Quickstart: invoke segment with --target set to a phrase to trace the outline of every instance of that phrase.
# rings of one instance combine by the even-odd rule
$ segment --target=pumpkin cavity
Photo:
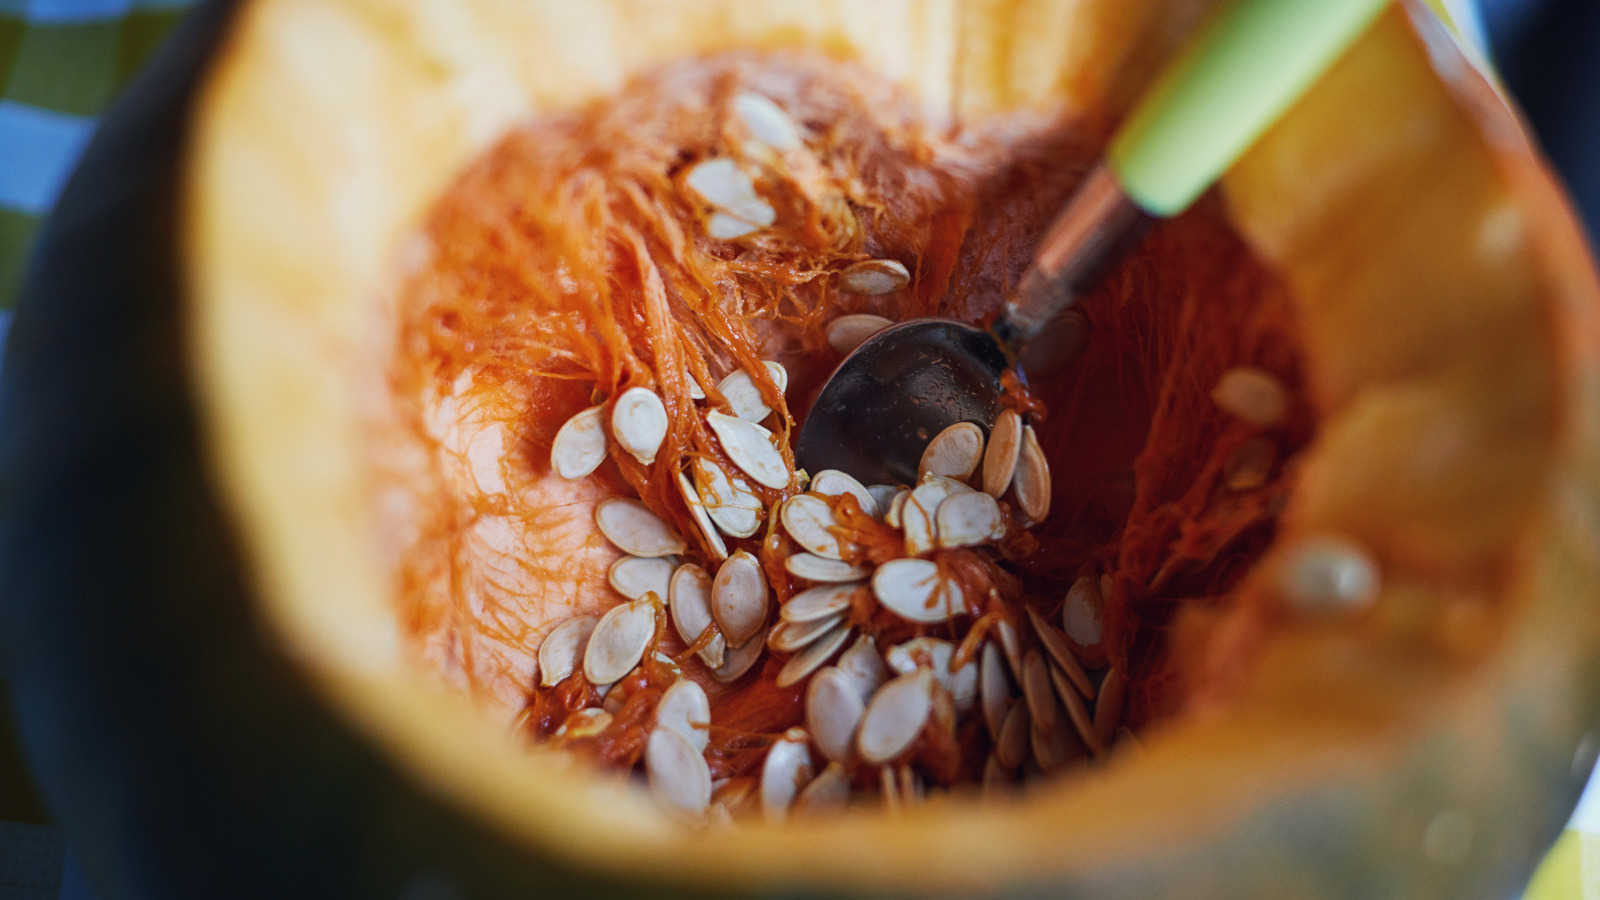
[[[404,282],[390,384],[397,418],[384,440],[406,447],[406,524],[392,549],[402,614],[421,663],[497,710],[531,743],[555,745],[630,775],[688,820],[831,815],[865,804],[899,810],[940,792],[1006,794],[1110,760],[1148,724],[1183,713],[1196,679],[1166,642],[1180,611],[1223,609],[1269,542],[1315,418],[1301,396],[1297,326],[1283,292],[1226,226],[1215,202],[1158,226],[1069,315],[1073,339],[1011,388],[1001,418],[930,435],[917,485],[864,485],[842,472],[797,472],[790,442],[815,390],[848,351],[887,324],[932,314],[981,323],[997,310],[1047,224],[1093,159],[1096,135],[1078,123],[1031,112],[953,126],[922,120],[916,102],[865,69],[834,58],[788,54],[731,54],[669,64],[586,108],[529,121],[488,149],[443,195],[421,228],[429,261]],[[1371,591],[1357,550],[1300,559],[1291,586],[1321,610]]]

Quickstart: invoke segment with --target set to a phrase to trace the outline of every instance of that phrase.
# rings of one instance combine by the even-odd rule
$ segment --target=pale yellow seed
[[[1000,413],[993,427],[983,460],[983,491],[996,499],[1000,499],[1011,485],[1022,443],[1023,424],[1022,417],[1014,411],[1007,409]]]
[[[728,404],[731,412],[738,418],[751,422],[760,422],[769,416],[772,410],[750,372],[741,369],[730,374],[718,384],[717,391]],[[768,361],[763,364],[780,395],[786,390],[788,379],[786,368],[777,362]]]
[[[1241,366],[1223,372],[1210,396],[1219,408],[1252,425],[1259,427],[1270,427],[1279,423],[1286,413],[1288,402],[1287,391],[1277,377],[1262,369]]]
[[[838,353],[848,355],[869,338],[893,324],[891,320],[883,317],[869,314],[855,314],[837,317],[827,325],[826,334],[829,345]]]
[[[592,473],[605,459],[607,446],[603,425],[604,419],[604,405],[598,405],[582,411],[570,418],[557,433],[552,444],[551,453],[551,466],[561,478],[572,480],[584,477]]]
[[[1034,523],[1042,523],[1048,515],[1051,503],[1052,483],[1048,464],[1032,426],[1024,426],[1022,445],[1017,466],[1013,478],[1013,490],[1024,515]]]
[[[873,259],[858,262],[848,267],[840,274],[840,289],[846,293],[876,295],[891,293],[904,289],[910,283],[910,274],[906,267],[898,261],[887,259]]]
[[[1062,614],[1062,624],[1067,637],[1081,647],[1092,647],[1099,644],[1103,636],[1102,607],[1103,603],[1097,579],[1085,576],[1079,578],[1068,591],[1064,600]]]
[[[623,392],[613,406],[611,421],[612,434],[619,444],[645,466],[652,464],[668,430],[668,419],[663,401],[655,392],[643,387],[635,387]]]
[[[640,501],[629,498],[610,498],[597,505],[595,515],[596,526],[611,543],[628,554],[637,557],[661,557],[683,553],[687,548],[685,541],[667,522],[654,514]]]
[[[758,425],[735,417],[713,411],[707,414],[707,424],[718,438],[729,458],[746,474],[763,486],[779,490],[788,487],[792,476],[787,464],[775,445],[772,433]]]
[[[1380,579],[1378,566],[1366,549],[1351,540],[1330,535],[1302,539],[1291,545],[1279,566],[1279,584],[1287,600],[1300,611],[1315,613],[1352,612],[1369,606],[1377,597]]]
[[[983,430],[971,422],[961,422],[944,429],[929,442],[920,460],[918,474],[920,479],[930,475],[939,475],[963,482],[970,478],[982,460],[984,448]]]
[[[719,560],[727,558],[726,545],[695,488],[685,473],[679,472],[677,476],[678,486],[692,517],[701,533],[713,558]]]
[[[1276,449],[1269,441],[1259,436],[1250,438],[1235,448],[1226,461],[1223,468],[1224,481],[1230,490],[1240,492],[1261,488],[1268,481],[1276,456]]]

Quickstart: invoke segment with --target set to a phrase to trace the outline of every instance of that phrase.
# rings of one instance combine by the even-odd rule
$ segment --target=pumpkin
[[[1567,815],[1597,752],[1597,460],[1597,280],[1569,210],[1512,111],[1418,5],[1396,5],[1231,171],[1184,228],[1223,224],[1276,283],[1293,309],[1306,401],[1317,417],[1271,540],[1221,605],[1174,614],[1171,653],[1191,686],[1181,712],[1151,724],[1136,755],[993,806],[956,797],[898,817],[876,813],[708,830],[685,828],[637,793],[574,769],[561,754],[518,747],[503,727],[418,667],[398,618],[392,565],[371,494],[371,345],[392,335],[402,245],[462,172],[516,122],[593,102],[671,61],[736,50],[770,54],[814,47],[892,83],[933,122],[974,127],[1018,113],[1067,118],[1099,138],[1207,5],[1145,2],[799,5],[775,3],[343,3],[261,0],[236,10],[208,6],[104,129],[48,228],[7,358],[5,622],[22,730],[43,787],[98,883],[127,896],[613,894],[1051,894],[1106,897],[1500,897],[1518,888]],[[1283,608],[1278,580],[1299,540],[1332,534],[1361,544],[1382,566],[1382,590],[1365,614],[1308,616]]]

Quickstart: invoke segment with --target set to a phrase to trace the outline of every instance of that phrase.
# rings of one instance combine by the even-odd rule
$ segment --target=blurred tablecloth
[[[5,336],[35,230],[50,210],[92,134],[98,118],[194,0],[0,0],[0,197],[0,341]],[[0,824],[0,896],[10,900],[53,900],[58,889],[62,900],[87,900],[88,896],[69,854],[61,888],[43,886],[52,873],[62,873],[62,843],[52,829]],[[1530,886],[1525,900],[1600,900],[1600,791],[1594,780],[1570,826]],[[1486,59],[1481,21],[1470,0],[1428,0],[1463,33],[1481,59]],[[1495,0],[1501,8],[1519,0]]]

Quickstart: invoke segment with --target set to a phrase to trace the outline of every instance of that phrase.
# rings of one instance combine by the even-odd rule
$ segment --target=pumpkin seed
[[[1276,459],[1276,450],[1272,443],[1259,436],[1253,436],[1236,447],[1224,464],[1223,473],[1224,482],[1231,491],[1243,492],[1257,489],[1266,484]]]
[[[836,583],[855,581],[863,579],[869,574],[866,567],[823,557],[806,552],[791,555],[785,559],[785,567],[788,572],[798,578],[813,582]]]
[[[747,371],[741,369],[730,374],[718,384],[717,390],[727,402],[731,411],[738,418],[756,424],[768,417],[772,411],[752,377]],[[788,379],[786,368],[775,361],[766,361],[764,365],[781,394],[786,390]]]
[[[684,380],[687,386],[688,394],[692,400],[704,400],[707,396],[703,388],[691,370],[685,365],[682,370]]]
[[[852,594],[865,583],[857,581],[846,583],[821,585],[801,592],[782,605],[779,615],[785,620],[796,623],[840,615],[850,608]]]
[[[741,92],[732,99],[731,108],[750,135],[752,139],[775,150],[781,151],[798,148],[801,144],[800,134],[794,121],[773,101],[762,95],[749,92]]]
[[[782,621],[772,629],[767,638],[767,646],[772,650],[783,653],[795,653],[810,644],[831,630],[843,620],[843,616],[836,614],[821,618],[802,622]]]
[[[895,772],[892,767],[883,767],[879,770],[880,786],[880,792],[884,800],[887,811],[892,815],[898,814],[901,810],[901,802],[899,796],[899,787]]]
[[[893,528],[903,528],[903,512],[905,504],[909,501],[911,491],[907,489],[898,489],[887,505],[883,520]]]
[[[701,162],[690,169],[685,178],[685,184],[724,217],[736,220],[723,226],[730,229],[738,225],[762,227],[770,226],[776,219],[774,208],[756,193],[753,180],[731,158],[721,157]],[[713,232],[712,237],[724,237]]]
[[[608,582],[612,588],[629,600],[638,600],[648,593],[654,593],[662,600],[668,599],[670,580],[677,566],[676,560],[671,557],[645,558],[625,556],[615,561],[608,569]]]
[[[748,538],[759,530],[766,516],[766,510],[760,498],[752,492],[743,480],[727,473],[716,463],[706,458],[695,458],[691,463],[699,500],[718,529],[731,537]]]
[[[612,435],[618,443],[642,464],[649,465],[653,463],[668,430],[668,419],[662,399],[652,390],[642,387],[634,387],[622,392],[613,406],[611,418]]]
[[[1242,366],[1227,370],[1220,377],[1211,394],[1214,403],[1222,410],[1249,424],[1263,428],[1270,427],[1280,423],[1286,414],[1288,403],[1287,392],[1282,383],[1271,373],[1259,368]]]
[[[997,500],[985,492],[969,492],[947,497],[938,507],[935,518],[935,530],[938,546],[948,548],[971,546],[996,540],[1004,536],[1004,521]]]
[[[721,806],[731,813],[736,814],[753,809],[757,801],[759,780],[749,775],[713,781],[713,806]]]
[[[1041,644],[1053,662],[1068,677],[1082,698],[1092,697],[1094,692],[1092,683],[1060,633],[1032,608],[1027,608],[1027,615]]]
[[[930,552],[937,547],[937,534],[936,515],[938,507],[953,494],[971,492],[970,488],[950,478],[929,473],[910,494],[899,512],[899,525],[905,533],[907,555],[919,556]]]
[[[629,498],[609,498],[596,506],[595,519],[598,529],[614,545],[631,556],[651,558],[682,554],[688,545],[673,527],[649,510],[642,502]]]
[[[901,801],[904,805],[913,805],[921,801],[925,794],[924,784],[919,774],[908,765],[894,767]]]
[[[785,501],[780,511],[780,520],[791,537],[805,549],[815,555],[834,560],[842,560],[845,548],[831,529],[839,526],[831,507],[819,497],[809,494],[798,494]]]
[[[718,560],[727,558],[727,547],[700,499],[698,494],[686,475],[680,471],[677,475],[677,484],[691,515],[704,539],[712,557]]]
[[[1078,744],[1066,720],[1058,718],[1047,731],[1036,727],[1030,730],[1030,744],[1034,759],[1043,770],[1048,773],[1059,769],[1069,762]]]
[[[543,641],[538,652],[538,661],[542,686],[549,687],[556,685],[570,676],[583,658],[586,646],[599,620],[594,616],[580,616],[563,622],[552,630]]]
[[[918,487],[936,488],[942,491],[941,502],[943,498],[962,493],[973,492],[973,488],[961,481],[945,476],[931,473],[922,477]],[[933,496],[930,492],[925,492],[925,495]]]
[[[703,688],[692,680],[684,679],[673,683],[663,694],[656,708],[656,727],[673,730],[683,735],[697,751],[703,753],[709,741],[710,706],[708,698]]]
[[[1012,688],[1005,674],[1000,651],[992,641],[984,644],[980,657],[979,685],[980,707],[991,738],[998,739],[1001,727],[1012,700]]]
[[[769,588],[758,559],[746,551],[740,550],[728,558],[719,568],[714,578],[711,593],[711,606],[712,614],[730,647],[741,647],[758,633],[767,616]]]
[[[726,651],[723,664],[713,670],[712,676],[721,683],[731,683],[747,673],[761,656],[765,648],[765,642],[760,640],[749,640],[741,647],[731,648]]]
[[[815,639],[788,661],[779,672],[775,681],[777,687],[784,688],[801,681],[836,655],[854,632],[853,628],[841,623]]]
[[[992,751],[986,759],[981,782],[982,795],[985,800],[993,800],[1009,792],[1011,785],[1010,773]]]
[[[1030,748],[1031,717],[1027,703],[1013,703],[1003,722],[995,744],[994,756],[1007,768],[1014,770],[1022,765],[1028,755]]]
[[[1019,682],[1022,676],[1023,658],[1020,642],[1015,628],[1009,620],[1001,619],[994,627],[1011,673]]]
[[[1063,603],[1062,616],[1063,629],[1070,640],[1082,647],[1092,647],[1098,645],[1103,637],[1102,602],[1097,579],[1086,576],[1077,579],[1067,593]]]
[[[558,431],[551,446],[551,466],[561,478],[570,480],[582,478],[592,473],[605,459],[607,446],[603,423],[604,405],[597,405],[576,414],[566,421]]]
[[[678,484],[692,518],[701,534],[711,558],[717,561],[725,560],[728,556],[727,545],[715,523],[695,492],[694,488],[685,474],[679,472],[678,477]]]
[[[772,433],[759,425],[715,411],[707,413],[707,423],[722,445],[729,458],[746,474],[763,486],[777,490],[787,488],[792,476],[787,464],[775,446]]]
[[[865,703],[852,676],[839,668],[831,666],[820,669],[814,674],[807,688],[806,705],[807,726],[818,747],[827,758],[839,762],[847,762],[852,754],[857,729],[865,710]]]
[[[1120,670],[1111,668],[1102,681],[1097,694],[1093,715],[1093,724],[1094,730],[1103,745],[1110,746],[1121,723],[1121,716],[1125,697],[1126,681]]]
[[[890,669],[900,674],[910,673],[922,665],[930,669],[938,682],[951,696],[956,710],[961,713],[970,708],[976,696],[978,671],[976,663],[970,661],[958,671],[951,668],[956,648],[951,641],[924,636],[911,639],[889,649],[883,656]]]
[[[615,718],[610,713],[598,708],[585,708],[572,713],[555,732],[554,737],[558,739],[575,740],[599,735],[609,728]]]
[[[1012,484],[1015,495],[1024,514],[1034,523],[1041,523],[1047,517],[1051,503],[1052,488],[1049,467],[1032,426],[1023,427],[1023,437],[1016,469],[1013,475]]]
[[[810,782],[814,774],[808,744],[808,737],[803,729],[791,728],[770,748],[763,764],[760,785],[760,798],[763,815],[768,821],[777,822],[786,818],[792,804],[803,787]]]
[[[712,577],[699,565],[683,564],[675,571],[669,584],[669,610],[674,625],[681,639],[691,646],[712,625],[711,604]],[[726,639],[720,634],[715,634],[706,647],[699,651],[699,656],[707,666],[715,669],[724,664]]]
[[[847,355],[873,335],[893,324],[891,320],[880,316],[867,314],[852,314],[838,317],[832,320],[826,328],[826,337],[830,346],[841,354]]]
[[[932,439],[923,452],[918,469],[919,480],[931,474],[944,476],[963,482],[970,478],[982,459],[984,450],[984,438],[982,430],[974,423],[962,422],[947,427]]]
[[[848,773],[840,763],[832,762],[801,791],[796,800],[793,810],[798,814],[815,814],[843,809],[848,803],[851,791],[851,783]]]
[[[996,418],[983,459],[983,491],[996,499],[1003,497],[1012,481],[1022,443],[1022,418],[1015,410],[1005,409]]]
[[[929,553],[937,547],[936,524],[936,505],[944,499],[936,495],[930,499],[934,506],[924,505],[924,498],[918,496],[919,488],[913,490],[900,509],[899,514],[900,526],[904,533],[904,543],[907,554],[914,557]]]
[[[1128,727],[1122,726],[1117,729],[1114,738],[1114,746],[1118,752],[1124,754],[1135,754],[1143,752],[1144,748],[1142,744]]]
[[[658,728],[652,732],[646,745],[645,762],[649,786],[652,794],[661,805],[674,812],[697,815],[705,810],[711,800],[711,778],[706,760],[684,735],[672,729]]]
[[[1066,708],[1070,721],[1082,741],[1097,758],[1104,756],[1105,748],[1094,727],[1092,719],[1084,699],[1075,686],[1071,684],[1061,670],[1052,668],[1050,674],[1056,693]]]
[[[930,561],[918,559],[896,559],[879,566],[871,579],[874,594],[882,606],[908,621],[929,624],[946,621],[968,611],[960,585],[941,578],[937,565]]]
[[[834,469],[827,469],[814,474],[808,488],[810,492],[834,497],[850,494],[856,497],[862,510],[867,514],[875,517],[879,515],[879,510],[873,495],[858,480],[844,472]]]
[[[1380,577],[1377,565],[1363,547],[1347,539],[1328,536],[1302,538],[1290,546],[1278,568],[1279,586],[1287,600],[1300,611],[1311,613],[1325,613],[1356,610],[1370,605],[1377,598]]]
[[[840,275],[840,288],[842,292],[865,295],[878,295],[896,292],[905,288],[910,283],[910,274],[906,267],[896,260],[884,259],[870,259],[851,264]]]
[[[658,605],[647,598],[618,605],[601,617],[590,637],[584,653],[584,675],[592,684],[601,685],[616,683],[639,663],[655,631],[655,616]]]
[[[1021,682],[1024,696],[1035,728],[1047,729],[1053,727],[1057,712],[1057,705],[1052,688],[1049,667],[1037,650],[1030,650],[1024,658]]]
[[[719,240],[735,240],[760,231],[763,226],[717,209],[707,220],[707,233],[709,237]]]
[[[875,694],[867,705],[859,729],[857,744],[860,755],[868,764],[880,765],[898,757],[910,748],[927,724],[932,708],[933,674],[927,670],[920,669],[910,674],[902,675],[888,682]]]
[[[869,635],[862,635],[838,660],[837,667],[850,678],[865,704],[890,677],[890,673],[877,650],[875,639]]]
[[[935,674],[936,680],[948,681],[948,665],[954,654],[954,644],[943,639],[924,636],[911,639],[889,648],[884,654],[884,660],[889,669],[897,674],[908,674],[915,671],[920,667],[927,668]]]
[[[866,490],[873,499],[876,511],[875,515],[882,519],[886,515],[890,505],[896,495],[900,492],[900,488],[894,485],[879,484],[867,486]]]

